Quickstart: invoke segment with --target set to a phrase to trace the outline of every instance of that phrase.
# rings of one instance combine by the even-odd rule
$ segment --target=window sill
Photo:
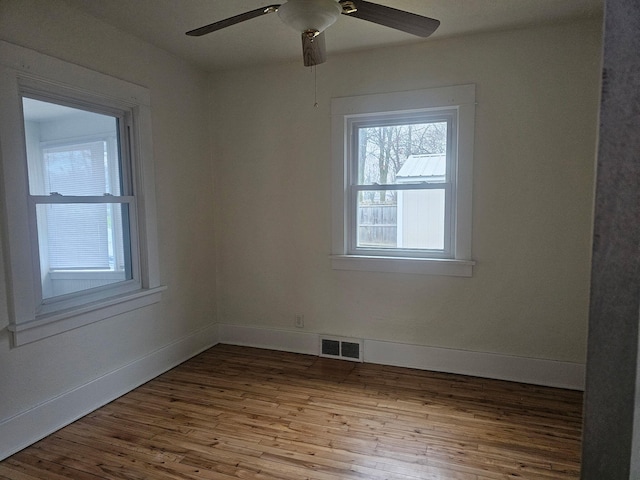
[[[144,307],[160,301],[162,292],[167,289],[166,285],[150,289],[144,289],[124,294],[81,306],[50,314],[37,316],[34,320],[18,324],[12,324],[7,328],[12,334],[14,347],[30,343],[108,318]]]
[[[470,260],[446,259],[422,258],[408,258],[373,256],[341,255],[331,255],[332,269],[341,270],[370,271],[383,272],[449,276],[471,277],[473,272],[473,267],[476,261]]]

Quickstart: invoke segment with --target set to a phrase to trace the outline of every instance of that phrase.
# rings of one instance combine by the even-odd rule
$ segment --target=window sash
[[[135,196],[115,196],[107,194],[102,196],[72,196],[54,195],[44,196],[36,195],[28,197],[29,223],[33,238],[32,247],[34,278],[41,278],[40,246],[37,221],[37,206],[63,204],[74,205],[103,204],[128,205],[128,211],[127,228],[129,233],[128,238],[122,238],[125,243],[124,250],[125,279],[121,281],[102,286],[84,289],[73,293],[46,298],[44,297],[41,282],[35,282],[35,308],[39,315],[84,303],[95,297],[103,296],[108,292],[114,294],[120,294],[132,289],[140,288],[141,283],[137,225],[137,204]]]
[[[42,149],[56,149],[81,144],[92,143],[98,141],[106,141],[109,148],[117,148],[119,182],[116,186],[119,190],[120,196],[133,195],[135,182],[131,155],[133,147],[132,130],[134,111],[127,109],[120,109],[106,104],[96,103],[97,99],[83,100],[80,94],[63,94],[48,90],[37,83],[33,84],[28,81],[23,81],[19,86],[19,92],[20,98],[27,98],[60,105],[106,116],[114,117],[117,122],[117,138],[106,138],[100,135],[78,136],[60,141],[46,141],[41,144]]]
[[[347,158],[346,215],[347,227],[345,231],[347,237],[346,241],[347,255],[419,258],[451,259],[455,257],[455,225],[454,218],[456,206],[456,185],[453,180],[456,176],[456,165],[454,159],[457,152],[456,148],[457,124],[458,117],[456,108],[436,109],[428,108],[410,112],[393,112],[346,116],[345,127],[348,139],[346,152]],[[359,182],[360,154],[360,130],[364,128],[424,124],[431,123],[447,123],[445,160],[446,161],[444,181],[438,182],[415,181],[415,182],[388,184],[367,184]],[[358,222],[358,197],[361,191],[414,191],[417,190],[444,190],[444,214],[443,249],[390,247],[378,248],[358,245],[358,230],[360,226]]]
[[[445,181],[450,183],[452,178],[455,178],[455,170],[452,160],[452,156],[455,146],[453,142],[455,135],[457,112],[453,109],[445,110],[424,109],[413,112],[397,112],[348,116],[346,127],[349,139],[348,158],[349,167],[348,174],[348,185],[377,185],[375,184],[359,183],[359,163],[360,131],[367,128],[404,126],[435,123],[446,123],[447,127],[446,148],[445,154],[446,158]]]
[[[449,183],[432,184],[406,184],[377,186],[363,185],[351,185],[348,190],[349,206],[347,220],[349,226],[347,255],[354,255],[394,256],[415,258],[422,257],[447,259],[452,257],[454,253],[452,222],[453,186]],[[358,199],[360,192],[373,191],[421,191],[444,190],[444,214],[443,249],[415,248],[391,247],[377,248],[358,245],[358,230],[360,226],[358,219],[358,212],[359,208]],[[401,185],[402,188],[393,188]]]
[[[452,182],[416,182],[414,183],[386,184],[349,185],[349,188],[357,192],[364,191],[397,190],[422,190],[437,189],[452,188]]]
[[[50,195],[30,195],[28,200],[30,205],[45,204],[71,204],[94,203],[135,203],[135,197],[130,195],[128,196],[118,196],[107,194],[100,196],[68,196],[56,194]]]

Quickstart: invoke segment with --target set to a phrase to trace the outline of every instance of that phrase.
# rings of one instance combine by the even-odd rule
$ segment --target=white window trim
[[[332,176],[332,269],[349,270],[460,276],[471,277],[474,263],[471,256],[473,159],[475,108],[475,85],[462,85],[412,91],[334,98],[331,105],[332,121],[332,157],[333,161]],[[348,183],[350,122],[353,118],[377,115],[414,113],[421,111],[457,108],[457,152],[455,178],[457,196],[455,204],[453,250],[452,258],[351,255],[349,251],[348,219],[349,213]]]
[[[165,287],[160,284],[155,193],[155,180],[152,150],[150,99],[148,89],[0,40],[0,150],[3,172],[5,232],[4,243],[8,284],[7,293],[13,346],[22,345],[158,302]],[[33,246],[35,239],[30,231],[28,203],[28,183],[26,171],[26,158],[20,93],[26,88],[55,93],[88,105],[106,103],[119,109],[130,111],[134,117],[132,137],[136,140],[132,146],[137,161],[133,164],[138,218],[137,222],[139,247],[140,280],[136,288],[124,292],[115,290],[110,297],[94,298],[88,295],[85,303],[46,313],[39,313],[36,303],[39,278],[33,273],[39,270],[34,265]]]

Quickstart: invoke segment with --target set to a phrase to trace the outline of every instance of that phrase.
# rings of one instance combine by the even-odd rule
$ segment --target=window
[[[130,182],[131,174],[129,152],[126,142],[127,116],[125,111],[116,115],[97,113],[22,96],[29,188],[29,207],[30,221],[35,227],[38,246],[40,289],[43,311],[55,300],[59,301],[66,295],[135,279],[132,259],[137,257],[136,244],[130,240],[135,234],[135,226],[130,223],[130,213],[135,210],[134,197]]]
[[[471,259],[471,200],[475,89],[473,85],[417,91],[333,99],[332,105],[334,158],[333,268],[346,269],[471,276],[473,263]]]
[[[0,56],[5,64],[0,71],[1,88],[0,143],[2,153],[10,270],[11,330],[14,345],[20,345],[157,302],[164,287],[159,286],[152,164],[150,160],[150,114],[146,89],[0,41]]]

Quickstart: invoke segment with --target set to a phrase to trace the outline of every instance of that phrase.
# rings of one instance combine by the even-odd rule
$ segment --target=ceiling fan
[[[326,61],[326,51],[324,35],[324,31],[336,21],[341,14],[375,23],[425,38],[431,35],[440,25],[440,21],[435,19],[377,4],[363,0],[289,0],[282,4],[274,4],[250,11],[186,32],[188,36],[200,36],[264,15],[277,12],[283,22],[301,33],[303,49],[304,66],[312,66],[320,64]]]

